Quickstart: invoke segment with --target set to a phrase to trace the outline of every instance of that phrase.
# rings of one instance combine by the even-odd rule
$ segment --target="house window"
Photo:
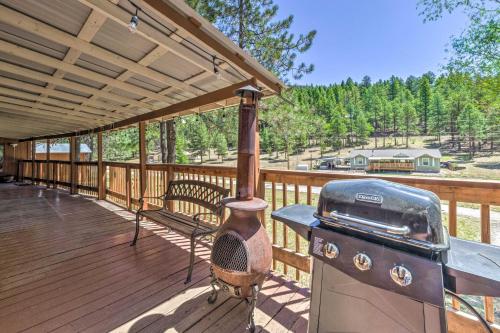
[[[422,157],[422,165],[425,166],[430,166],[430,159],[428,157],[424,157],[423,159]]]
[[[356,164],[361,165],[365,164],[364,163],[364,158],[360,156],[361,157],[357,157],[356,162],[357,160]]]

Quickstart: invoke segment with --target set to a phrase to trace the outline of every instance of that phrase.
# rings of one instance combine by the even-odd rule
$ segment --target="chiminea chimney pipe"
[[[257,119],[257,113],[258,101],[261,96],[261,92],[257,89],[251,86],[245,86],[234,93],[241,97],[239,108],[238,148],[237,171],[236,198],[239,200],[252,200],[255,194],[256,166],[255,156],[256,142],[256,135],[258,128]]]

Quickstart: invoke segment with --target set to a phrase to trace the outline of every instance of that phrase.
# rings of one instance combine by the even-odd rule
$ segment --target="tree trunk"
[[[160,124],[160,139],[161,159],[162,163],[167,163],[168,158],[168,154],[167,145],[168,145],[167,140],[167,121],[161,121]]]
[[[167,152],[167,163],[176,163],[176,133],[175,120],[171,119],[167,121],[166,120]]]

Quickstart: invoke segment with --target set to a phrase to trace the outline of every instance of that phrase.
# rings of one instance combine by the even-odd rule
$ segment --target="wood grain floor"
[[[141,231],[141,238],[135,248],[128,245],[133,235],[134,222],[131,214],[109,203],[70,195],[65,192],[27,186],[20,187],[10,184],[0,184],[0,332],[192,332],[245,332],[246,303],[220,293],[216,304],[211,305],[206,302],[209,292],[209,249],[200,246],[191,284],[185,285],[184,280],[187,272],[189,243],[187,239],[174,233],[167,233],[163,228],[149,222]],[[306,332],[310,291],[278,276],[271,276],[260,293],[256,313],[256,323],[260,332]]]

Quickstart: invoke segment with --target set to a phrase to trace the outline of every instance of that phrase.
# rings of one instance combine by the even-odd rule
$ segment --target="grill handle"
[[[385,224],[381,223],[371,220],[360,218],[342,214],[332,211],[329,216],[335,219],[340,219],[356,223],[385,231],[385,232],[397,235],[406,236],[411,232],[408,226],[403,226],[399,227]]]

